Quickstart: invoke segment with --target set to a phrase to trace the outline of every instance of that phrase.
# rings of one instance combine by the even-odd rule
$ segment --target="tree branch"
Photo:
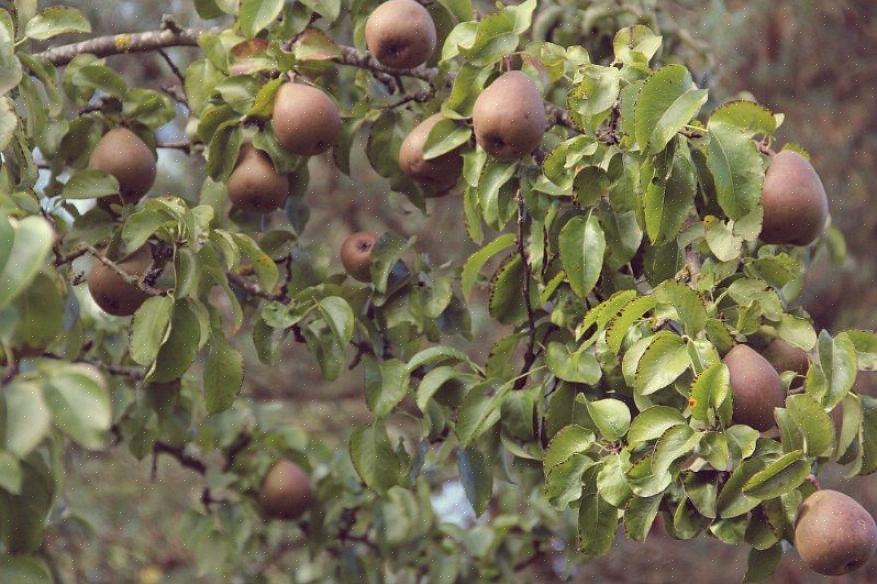
[[[162,296],[166,294],[166,291],[154,287],[144,282],[136,276],[125,271],[117,264],[104,255],[93,246],[82,242],[81,247],[114,272],[121,277],[124,282],[139,289],[149,296]]]
[[[527,313],[528,321],[529,339],[520,378],[514,384],[514,389],[521,389],[526,385],[528,374],[535,360],[536,327],[534,311],[530,299],[530,290],[531,268],[525,246],[525,205],[520,189],[516,196],[518,207],[517,225],[518,229],[517,240],[517,247],[524,269],[524,280],[522,290],[523,297]]]
[[[163,442],[156,442],[152,450],[157,454],[166,454],[176,459],[180,465],[196,472],[202,475],[206,475],[207,471],[207,466],[203,461],[186,453],[183,448],[173,446]]]

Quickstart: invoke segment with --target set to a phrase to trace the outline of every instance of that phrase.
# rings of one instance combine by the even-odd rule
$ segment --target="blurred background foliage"
[[[872,0],[640,0],[641,14],[616,15],[587,0],[563,0],[551,3],[566,11],[557,22],[543,21],[543,32],[561,42],[583,42],[599,48],[605,18],[627,18],[673,32],[701,85],[710,87],[712,104],[721,103],[746,88],[754,99],[787,116],[779,138],[808,148],[829,192],[833,221],[845,235],[849,253],[839,266],[827,255],[815,258],[803,303],[822,329],[877,328],[877,254],[877,59],[877,3]],[[225,581],[197,576],[192,557],[181,540],[180,518],[201,492],[200,479],[168,459],[137,461],[119,449],[97,454],[69,450],[67,500],[59,511],[73,519],[48,535],[46,546],[65,582],[122,583],[185,583]],[[311,163],[311,183],[306,198],[312,217],[303,237],[318,244],[329,262],[342,239],[353,230],[393,231],[418,237],[418,248],[430,254],[435,263],[464,259],[472,249],[461,235],[462,207],[453,196],[431,203],[427,216],[402,199],[388,198],[386,184],[367,167],[362,148],[355,148],[353,179],[341,175],[326,158],[315,157]],[[361,394],[361,374],[347,375],[332,383],[322,382],[315,361],[300,348],[288,346],[277,368],[249,367],[244,394],[256,400],[277,402],[278,413],[331,447],[342,447],[351,425],[369,419]],[[739,582],[745,572],[747,549],[730,547],[703,537],[691,542],[677,542],[658,531],[643,545],[618,538],[614,552],[574,572],[575,582]],[[66,0],[87,14],[97,34],[154,29],[166,13],[183,26],[200,25],[191,0]],[[198,159],[173,150],[162,150],[156,190],[195,199],[204,174]],[[153,88],[175,85],[175,78],[158,54],[111,57],[108,62],[134,85]],[[473,353],[480,361],[501,331],[492,329],[480,302],[473,302]],[[778,582],[814,582],[826,580],[805,570],[794,554],[787,554],[774,579]],[[873,512],[877,510],[877,482],[872,478],[859,478],[842,485]],[[447,513],[468,520],[466,499],[449,484],[448,496],[437,502]],[[530,566],[532,581],[554,582],[563,568],[548,561]],[[296,565],[281,557],[266,574],[270,582],[290,582]],[[862,570],[833,582],[877,582],[877,561]],[[182,66],[195,56],[192,49],[171,49],[168,54]],[[860,375],[860,393],[877,394],[877,378]],[[165,127],[161,139],[183,138],[185,127]],[[251,558],[255,564],[275,558]]]

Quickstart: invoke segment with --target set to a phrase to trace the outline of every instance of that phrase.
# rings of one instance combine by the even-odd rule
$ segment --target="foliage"
[[[481,14],[468,2],[446,0],[427,4],[439,31],[440,50],[425,67],[391,72],[360,50],[363,26],[376,1],[196,0],[199,16],[227,24],[195,33],[166,28],[164,45],[137,47],[148,39],[129,35],[40,51],[36,42],[91,29],[77,10],[18,0],[0,11],[0,151],[0,337],[6,369],[0,394],[0,532],[3,579],[51,580],[39,552],[45,531],[60,522],[64,448],[127,448],[137,457],[167,454],[204,477],[203,505],[187,513],[182,532],[203,573],[259,575],[251,554],[267,548],[297,553],[313,579],[410,581],[428,572],[431,582],[506,580],[558,547],[573,565],[608,551],[620,525],[630,539],[645,540],[659,516],[671,536],[686,540],[705,532],[728,544],[751,545],[749,578],[764,578],[775,568],[816,468],[831,462],[847,465],[849,476],[877,471],[877,403],[853,391],[857,371],[873,369],[877,339],[867,331],[816,334],[806,313],[794,304],[812,250],[759,243],[765,160],[782,117],[751,101],[733,101],[705,111],[709,96],[681,60],[688,56],[671,29],[662,38],[649,2],[525,2]],[[269,114],[280,80],[291,73],[324,88],[341,104],[345,126],[332,154],[338,170],[349,173],[351,151],[362,143],[373,169],[425,212],[432,205],[464,205],[467,235],[481,247],[461,266],[432,265],[413,239],[384,233],[373,250],[370,285],[361,286],[337,271],[317,246],[306,241],[308,160],[288,154],[275,139]],[[274,366],[282,344],[302,344],[330,381],[351,365],[363,371],[363,398],[374,420],[351,429],[346,451],[334,451],[294,428],[273,424],[261,406],[240,393],[245,383],[241,343],[252,343],[264,367]],[[189,141],[183,148],[206,162],[200,201],[162,194],[114,211],[79,201],[115,195],[120,187],[113,176],[88,168],[88,154],[106,130],[123,124],[160,150],[155,131],[184,114]],[[518,67],[539,83],[552,122],[539,151],[516,163],[491,161],[471,136],[473,102],[497,72]],[[736,342],[762,348],[776,336],[814,355],[805,380],[786,374],[787,406],[776,410],[779,432],[765,435],[733,421],[728,371],[720,358]],[[228,209],[225,184],[247,142],[264,151],[294,187],[282,222],[265,231],[259,218]],[[136,285],[150,297],[130,320],[107,317],[96,307],[82,283],[83,269],[146,245],[153,248],[154,266]],[[439,110],[446,117],[427,138],[428,158],[460,149],[465,161],[460,194],[439,199],[398,170],[398,147],[417,120]],[[163,92],[130,86],[102,56],[196,42],[201,53],[183,72],[185,109]],[[319,503],[293,526],[263,518],[256,495],[266,470],[282,456],[310,471]],[[509,328],[482,364],[457,347],[471,332],[469,307],[479,286],[489,290],[488,315]],[[475,513],[487,519],[468,530],[435,516],[430,497],[448,476],[458,476]],[[399,412],[415,421],[407,427],[392,423]]]

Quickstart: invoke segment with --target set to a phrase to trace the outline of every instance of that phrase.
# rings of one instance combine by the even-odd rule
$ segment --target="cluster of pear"
[[[801,558],[813,570],[824,575],[841,575],[857,569],[867,561],[877,549],[877,526],[868,511],[852,498],[833,490],[819,490],[806,499],[799,508],[795,531],[795,545]],[[724,362],[729,369],[733,404],[733,422],[748,425],[763,432],[772,430],[776,424],[773,412],[775,407],[783,407],[785,402],[785,389],[777,371],[791,371],[800,376],[806,375],[810,365],[808,353],[780,339],[774,339],[761,354],[746,345],[738,344],[725,355]],[[841,430],[843,414],[842,406],[836,406],[831,413],[836,432]]]

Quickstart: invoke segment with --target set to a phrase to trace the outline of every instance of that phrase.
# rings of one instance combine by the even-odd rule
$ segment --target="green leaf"
[[[743,493],[748,496],[763,500],[773,499],[787,493],[801,485],[809,475],[811,471],[810,464],[802,458],[803,453],[800,449],[786,454],[780,458],[752,476],[743,486]]]
[[[690,156],[690,152],[684,142],[680,141],[677,147],[668,149],[654,160],[654,164],[649,161],[643,165],[644,179],[649,181],[644,185],[643,211],[645,215],[646,232],[654,244],[661,245],[672,241],[680,231],[690,212],[696,189],[696,178],[693,163]]]
[[[476,515],[479,516],[485,512],[492,495],[493,475],[489,465],[483,454],[473,447],[457,449],[457,457],[460,479],[467,497],[471,504]]]
[[[627,64],[647,64],[654,56],[661,47],[663,37],[654,33],[649,27],[637,24],[633,26],[623,28],[616,33],[613,42],[614,53],[616,62]]]
[[[759,206],[764,177],[764,168],[762,159],[754,143],[746,132],[722,122],[715,122],[711,119],[708,127],[710,136],[707,159],[707,166],[714,180],[718,203],[730,219],[738,220]]]
[[[21,466],[18,459],[7,451],[0,449],[0,488],[14,494],[20,494],[22,483],[22,475]]]
[[[472,254],[466,261],[462,269],[461,284],[464,296],[468,300],[481,270],[484,266],[492,257],[514,245],[516,240],[516,235],[509,233],[501,235],[478,251]]]
[[[276,21],[284,5],[284,0],[241,0],[238,21],[241,31],[246,37],[251,38],[255,37],[258,33]]]
[[[29,20],[25,28],[25,36],[35,40],[45,40],[61,34],[72,33],[91,33],[91,26],[87,19],[76,9],[67,7],[54,6],[46,9],[40,14]]]
[[[104,447],[106,442],[106,434],[112,422],[110,398],[104,378],[92,367],[84,365],[67,365],[51,372],[44,386],[44,395],[56,425],[75,442],[86,449],[96,450]]]
[[[144,366],[150,366],[156,359],[160,348],[167,336],[173,311],[174,301],[171,296],[156,296],[147,299],[134,315],[132,330],[129,343],[129,351],[132,359],[137,363]]]
[[[646,80],[637,99],[635,107],[635,129],[637,142],[644,151],[654,153],[662,151],[673,137],[698,113],[708,97],[708,91],[696,89],[687,69],[680,65],[668,65],[658,70]]]
[[[595,557],[607,553],[611,548],[619,523],[618,509],[604,500],[598,493],[594,492],[583,496],[580,506],[578,518],[579,551],[586,557]]]
[[[370,356],[365,356],[363,360],[364,366],[366,402],[371,411],[380,418],[387,416],[393,409],[408,393],[410,374],[405,364],[397,359],[391,359],[380,362]]]
[[[705,328],[707,315],[703,300],[699,294],[686,285],[673,281],[665,281],[656,290],[656,296],[659,302],[672,305],[676,310],[679,320],[683,324],[686,334],[694,338]]]
[[[658,332],[640,360],[635,381],[635,388],[640,395],[649,395],[665,387],[674,381],[690,367],[690,360],[685,341],[677,335],[668,331]]]
[[[626,535],[632,540],[640,542],[645,542],[650,532],[655,519],[657,515],[663,494],[660,494],[649,497],[639,497],[635,496],[628,500],[624,513],[624,527]]]
[[[75,172],[64,186],[61,196],[67,199],[85,199],[98,198],[118,194],[120,190],[118,181],[114,176],[102,171],[90,169],[82,169]]]
[[[842,401],[852,388],[857,376],[857,356],[855,346],[848,334],[842,333],[833,339],[827,331],[822,331],[819,336],[818,343],[820,364],[826,380],[826,393],[822,400],[824,406],[831,408]]]
[[[203,379],[205,403],[208,413],[212,414],[224,411],[232,406],[241,389],[244,376],[243,359],[238,350],[228,343],[220,332],[214,331],[207,346],[207,356],[204,364]]]
[[[338,340],[339,344],[343,346],[349,343],[353,337],[355,319],[352,308],[345,299],[335,296],[330,296],[319,301],[319,308],[324,319],[330,327]]]
[[[566,223],[560,233],[558,242],[561,261],[571,287],[575,293],[581,297],[586,297],[596,285],[601,272],[606,245],[604,234],[596,215],[592,213],[589,217],[577,216]]]
[[[798,426],[805,440],[804,450],[809,456],[824,457],[830,456],[834,450],[835,434],[835,428],[830,416],[825,411],[817,401],[807,394],[788,395],[786,406],[792,418]]]
[[[571,382],[592,385],[597,383],[602,376],[602,372],[594,354],[584,351],[576,351],[574,346],[558,342],[550,342],[546,351],[546,360],[549,370],[560,379]]]
[[[180,300],[175,303],[169,334],[159,350],[155,363],[155,367],[149,377],[150,381],[158,383],[167,383],[183,376],[195,360],[201,345],[202,332],[200,320],[191,307],[189,301]]]
[[[765,550],[759,550],[753,547],[748,555],[747,568],[743,582],[758,582],[766,580],[773,575],[783,556],[782,544],[778,543],[773,546]]]
[[[315,12],[319,14],[329,23],[333,23],[338,17],[340,13],[341,4],[340,0],[301,0],[301,3],[308,7]]]
[[[625,306],[618,315],[609,323],[606,341],[613,353],[617,354],[621,349],[622,344],[625,337],[635,323],[643,317],[645,313],[654,308],[656,304],[656,297],[649,295],[637,298]]]
[[[207,159],[206,170],[209,176],[216,181],[226,181],[236,166],[243,139],[239,120],[235,118],[223,122],[216,129],[209,141],[207,149]]]
[[[615,399],[608,398],[599,400],[586,402],[588,413],[597,428],[604,439],[612,441],[618,440],[627,433],[631,420],[631,415],[627,405],[623,402]]]
[[[703,422],[710,422],[709,413],[710,409],[716,412],[729,395],[730,387],[730,374],[726,365],[720,361],[709,366],[696,377],[692,383],[690,392],[689,401],[692,417]]]
[[[28,286],[44,265],[53,245],[55,236],[51,225],[44,218],[36,216],[29,216],[20,221],[14,228],[15,238],[7,254],[3,254],[4,250],[0,250],[0,258],[6,257],[5,264],[0,264],[0,308],[5,307]],[[8,243],[8,229],[3,237]],[[0,216],[0,223],[6,221],[5,217]],[[0,244],[5,243],[0,239]]]
[[[461,381],[465,376],[450,366],[439,366],[429,371],[423,378],[418,386],[416,394],[416,401],[418,406],[422,412],[427,412],[429,401],[442,387],[452,381]]]
[[[524,320],[527,316],[526,307],[523,296],[523,284],[526,273],[521,258],[519,254],[511,254],[498,269],[490,283],[489,290],[489,315],[503,324],[515,324]],[[535,287],[531,286],[531,297]]]
[[[440,345],[436,345],[423,350],[414,355],[410,360],[407,366],[408,370],[412,372],[422,366],[435,364],[449,361],[452,362],[469,362],[469,357],[463,352],[453,347]]]
[[[401,464],[392,446],[383,421],[378,420],[369,426],[356,427],[351,434],[349,446],[350,455],[355,469],[361,480],[371,489],[381,494],[385,493],[399,481],[402,470]]]
[[[405,251],[414,243],[414,238],[407,240],[392,232],[388,232],[379,238],[372,250],[371,261],[371,277],[376,291],[382,294],[386,292],[390,273]]]
[[[459,408],[455,431],[461,445],[465,447],[482,435],[499,421],[501,412],[500,407],[511,386],[507,384],[499,388],[491,383],[483,383],[470,389]]]
[[[18,123],[18,117],[14,109],[14,105],[10,99],[4,96],[0,100],[0,150],[4,150],[9,146],[13,139]]]
[[[5,449],[19,458],[23,458],[33,450],[49,433],[51,419],[49,410],[44,400],[42,389],[36,382],[16,382],[4,387],[0,394],[5,402],[6,419],[5,424]]]
[[[591,430],[577,425],[569,425],[559,430],[551,440],[543,458],[543,468],[546,476],[550,474],[556,467],[564,463],[574,455],[586,452],[590,446],[594,444],[595,436]]]
[[[628,435],[628,442],[632,447],[643,442],[659,438],[664,434],[666,430],[674,426],[686,423],[684,416],[674,408],[666,406],[653,406],[640,413],[631,423]]]
[[[40,560],[34,557],[22,556],[5,556],[0,558],[0,582],[5,582],[17,584],[52,584],[53,580],[49,571],[45,564]]]
[[[272,291],[275,287],[279,279],[279,272],[277,266],[270,256],[266,254],[252,238],[244,234],[239,233],[235,233],[234,238],[241,251],[250,261],[252,265],[260,284],[261,288],[266,291]]]
[[[711,123],[720,123],[737,128],[746,132],[751,136],[757,134],[765,136],[772,136],[777,128],[776,118],[770,110],[755,102],[744,100],[736,100],[724,104],[715,110],[710,117]]]
[[[468,142],[472,134],[472,130],[467,126],[459,124],[453,120],[449,119],[441,119],[431,130],[424,144],[423,151],[423,160],[430,160],[441,156],[452,151]]]

